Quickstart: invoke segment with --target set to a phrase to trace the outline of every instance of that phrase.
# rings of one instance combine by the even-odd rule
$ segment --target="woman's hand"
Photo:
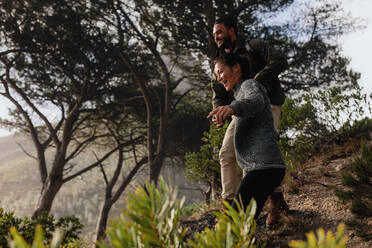
[[[211,118],[213,115],[212,122],[218,127],[223,126],[224,122],[224,120],[226,120],[228,116],[230,116],[234,114],[234,112],[232,108],[228,106],[220,106],[211,111],[207,117],[207,118]]]

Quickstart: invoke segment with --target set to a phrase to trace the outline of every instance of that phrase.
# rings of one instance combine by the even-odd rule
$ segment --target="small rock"
[[[341,163],[339,164],[335,167],[335,171],[338,172],[339,172],[345,168],[345,163]]]

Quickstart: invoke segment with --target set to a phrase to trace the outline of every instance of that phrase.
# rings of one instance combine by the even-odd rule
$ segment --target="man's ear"
[[[235,29],[232,27],[231,26],[228,30],[229,36],[235,35]]]

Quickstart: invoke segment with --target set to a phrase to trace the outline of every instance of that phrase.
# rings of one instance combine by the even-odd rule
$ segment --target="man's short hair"
[[[228,28],[234,28],[235,34],[237,34],[237,23],[235,18],[231,15],[225,15],[216,19],[215,23],[213,24],[223,24]]]

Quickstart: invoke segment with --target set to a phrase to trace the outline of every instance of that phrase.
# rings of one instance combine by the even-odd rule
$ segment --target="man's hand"
[[[207,117],[208,118],[214,117],[215,115],[215,118],[212,118],[212,122],[218,127],[223,126],[224,122],[224,120],[226,120],[228,116],[230,116],[234,114],[234,112],[232,108],[228,106],[220,106],[211,111]]]

